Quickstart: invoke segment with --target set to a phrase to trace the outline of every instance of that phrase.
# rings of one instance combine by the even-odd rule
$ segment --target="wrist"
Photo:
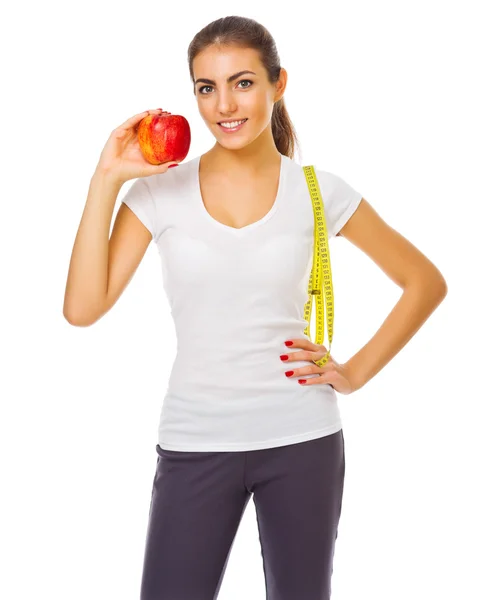
[[[353,392],[358,390],[364,386],[367,381],[363,374],[362,370],[350,360],[342,365],[347,379],[350,383],[352,387]]]
[[[125,182],[117,178],[113,172],[104,168],[100,166],[97,166],[92,177],[93,180],[105,185],[115,188],[119,190]]]

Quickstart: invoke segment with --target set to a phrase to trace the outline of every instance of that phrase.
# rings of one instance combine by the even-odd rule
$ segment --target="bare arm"
[[[126,205],[121,206],[114,224],[113,234],[109,241],[109,232],[113,211],[121,185],[111,176],[97,169],[92,177],[86,203],[73,247],[67,280],[63,311],[65,319],[72,325],[87,326],[92,324],[114,304],[138,266],[152,238],[151,234]],[[112,295],[112,304],[109,303],[109,289]],[[124,283],[123,275],[130,275]]]
[[[99,162],[90,183],[87,200],[77,233],[71,257],[64,299],[63,315],[70,324],[81,326],[88,326],[100,318],[117,300],[137,268],[152,238],[152,234],[131,210],[124,204],[119,208],[110,241],[109,229],[116,200],[122,184],[127,180],[145,177],[165,172],[174,161],[158,165],[149,164],[143,156],[137,140],[137,128],[143,118],[150,113],[162,113],[162,108],[136,114],[113,130],[101,154]]]
[[[393,282],[403,289],[403,294],[373,337],[354,355],[345,364],[357,389],[363,386],[383,368],[411,339],[446,296],[448,287],[442,273],[424,254],[402,235],[386,223],[366,200],[363,198],[357,210],[341,230],[341,234],[373,260]]]
[[[67,321],[73,325],[86,326],[91,325],[110,309],[119,297],[139,265],[152,238],[151,234],[126,205],[121,206],[116,217],[112,235],[109,241],[110,225],[115,204],[121,185],[113,176],[96,168],[90,183],[88,196],[74,244],[70,262],[65,294],[63,313]]]
[[[107,286],[109,231],[114,207],[121,186],[114,177],[96,169],[90,183],[87,200],[76,236],[70,261],[64,301],[63,314],[67,321],[74,325],[85,325],[90,324],[105,302]]]

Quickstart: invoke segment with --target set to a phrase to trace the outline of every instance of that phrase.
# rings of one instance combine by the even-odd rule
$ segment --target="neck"
[[[239,149],[237,148],[233,149],[225,147],[217,142],[204,156],[203,160],[204,164],[209,164],[209,172],[230,173],[237,172],[247,174],[255,174],[259,173],[263,170],[275,167],[280,164],[281,156],[275,144],[271,130],[271,123],[260,136],[253,142]]]

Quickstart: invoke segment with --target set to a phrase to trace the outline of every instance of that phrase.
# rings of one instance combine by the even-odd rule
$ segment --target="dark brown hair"
[[[193,60],[199,53],[211,45],[222,46],[228,46],[232,45],[243,48],[251,48],[257,51],[261,62],[265,69],[269,82],[274,83],[278,81],[281,69],[280,60],[273,37],[263,25],[252,19],[240,16],[228,16],[216,20],[208,24],[195,35],[188,47],[188,57],[189,71],[192,82],[194,83]],[[299,144],[295,130],[287,111],[283,97],[274,104],[271,122],[271,128],[276,147],[280,153],[293,159],[296,148]]]

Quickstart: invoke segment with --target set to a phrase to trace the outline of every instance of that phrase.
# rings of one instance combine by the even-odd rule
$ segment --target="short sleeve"
[[[122,199],[121,202],[128,206],[150,232],[154,240],[156,239],[156,209],[153,197],[145,178],[137,178],[130,187]]]
[[[362,199],[362,194],[355,189],[342,178],[330,172],[322,172],[320,183],[321,193],[327,218],[327,230],[329,239],[337,235],[357,209]]]

